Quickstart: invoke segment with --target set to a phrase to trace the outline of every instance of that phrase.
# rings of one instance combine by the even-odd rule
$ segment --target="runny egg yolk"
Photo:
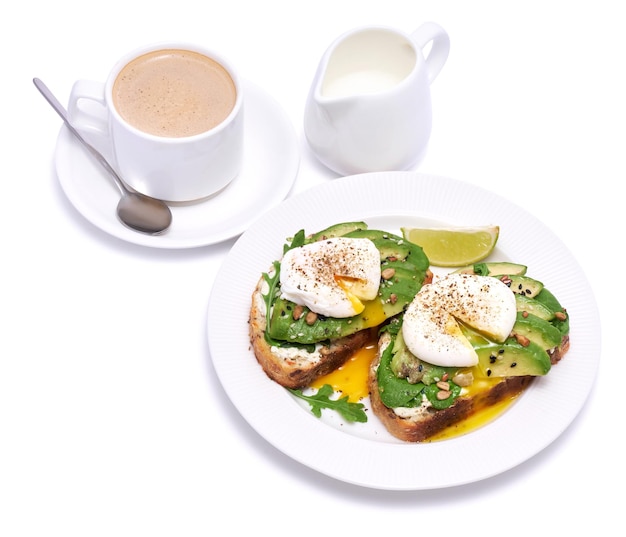
[[[496,419],[499,416],[511,405],[517,396],[512,396],[493,405],[484,407],[463,420],[450,426],[439,433],[429,438],[427,441],[432,442],[444,440],[464,435],[480,428]]]
[[[464,435],[480,428],[488,424],[504,413],[516,399],[519,394],[514,394],[507,397],[495,404],[487,406],[484,397],[482,403],[476,407],[474,413],[459,422],[448,427],[430,438],[426,441],[431,442],[445,440]],[[490,378],[483,376],[478,367],[471,368],[474,375],[474,382],[469,388],[465,388],[461,395],[473,396],[485,391],[503,379]]]
[[[364,308],[361,313],[361,317],[364,323],[365,328],[375,327],[381,325],[386,319],[386,317],[381,300],[376,299],[375,300],[364,302]]]
[[[334,371],[319,378],[310,385],[317,390],[327,383],[337,392],[341,392],[343,396],[347,395],[350,402],[357,402],[369,395],[368,384],[368,377],[369,367],[377,352],[377,345],[376,334],[373,333],[370,341],[353,355],[341,366]],[[371,301],[364,302],[362,314],[366,327],[377,327],[385,321],[385,314],[380,300],[376,299]]]
[[[350,358],[345,364],[329,374],[319,378],[311,384],[311,388],[318,389],[328,383],[336,392],[340,392],[342,396],[348,396],[349,402],[357,402],[369,396],[368,381],[369,367],[377,352],[377,341],[373,339]],[[501,415],[516,399],[517,395],[513,395],[494,405],[478,408],[471,416],[431,437],[426,442],[440,441],[464,435],[480,428],[491,422]],[[477,366],[466,370],[472,372],[475,381],[468,387],[464,388],[461,395],[474,396],[489,389],[502,380],[485,376]],[[371,415],[369,419],[373,419]]]
[[[346,276],[334,275],[334,278],[338,286],[345,292],[346,296],[351,303],[356,315],[359,314],[364,310],[365,306],[362,301],[358,298],[354,292],[354,288],[358,286],[362,281],[356,278]]]
[[[347,395],[350,402],[357,402],[369,395],[368,386],[368,375],[369,367],[377,352],[377,341],[372,341],[355,353],[345,364],[329,374],[319,378],[310,387],[318,389],[327,384],[331,385],[336,392],[341,392],[343,397]]]

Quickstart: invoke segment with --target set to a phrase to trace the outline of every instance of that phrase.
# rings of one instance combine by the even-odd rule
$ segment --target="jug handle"
[[[450,42],[447,32],[440,26],[433,22],[426,22],[420,26],[409,35],[418,48],[423,50],[431,41],[432,43],[430,50],[425,58],[425,61],[428,73],[428,79],[429,83],[433,82],[445,64],[449,54]]]

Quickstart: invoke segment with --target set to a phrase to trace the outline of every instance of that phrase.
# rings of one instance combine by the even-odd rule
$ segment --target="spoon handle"
[[[92,145],[88,143],[78,131],[71,123],[66,110],[45,84],[40,78],[34,78],[33,81],[34,84],[44,97],[55,110],[63,120],[65,124],[72,133],[112,176],[120,189],[127,192],[128,190],[126,186],[116,172],[102,154],[95,149]]]

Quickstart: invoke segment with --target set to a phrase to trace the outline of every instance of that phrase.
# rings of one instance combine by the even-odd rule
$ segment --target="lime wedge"
[[[486,258],[493,251],[499,236],[499,226],[493,226],[436,228],[425,228],[405,227],[401,228],[404,239],[422,247],[429,260],[431,265],[443,267],[457,267],[479,262]]]

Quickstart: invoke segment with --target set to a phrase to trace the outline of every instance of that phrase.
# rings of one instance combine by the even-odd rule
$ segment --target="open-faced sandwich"
[[[403,314],[397,316],[381,330],[378,355],[371,364],[369,374],[369,391],[372,410],[392,435],[403,440],[415,442],[426,440],[482,410],[517,396],[537,377],[546,375],[569,349],[569,317],[553,294],[538,281],[525,275],[526,266],[509,263],[483,263],[436,279],[423,287]]]
[[[301,229],[283,248],[283,257],[262,274],[252,295],[249,322],[250,341],[257,360],[269,378],[286,388],[300,392],[344,364],[349,358],[376,339],[378,352],[369,365],[367,381],[372,412],[393,436],[408,442],[423,442],[484,409],[516,397],[538,376],[546,375],[569,348],[569,317],[554,295],[539,281],[526,276],[526,266],[512,263],[480,263],[433,277],[428,259],[421,247],[387,231],[370,230],[364,222],[341,223],[309,236]],[[319,400],[329,400],[330,385],[319,389],[318,397],[310,407],[319,417]],[[350,421],[367,421],[366,412],[360,412]]]
[[[372,332],[405,309],[425,282],[430,281],[429,263],[421,248],[387,232],[369,229],[364,222],[341,223],[307,236],[302,229],[285,245],[282,259],[275,261],[267,273],[262,274],[253,293],[249,322],[250,340],[257,360],[269,377],[286,388],[302,388],[341,365],[372,338]]]

